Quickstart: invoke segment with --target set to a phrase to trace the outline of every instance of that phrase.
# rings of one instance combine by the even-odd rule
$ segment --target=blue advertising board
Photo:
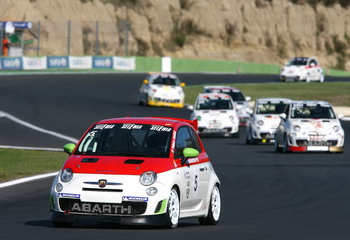
[[[69,63],[68,56],[48,56],[47,59],[47,68],[50,69],[54,69],[52,68],[58,69],[62,69],[69,68]]]
[[[93,63],[92,62],[93,68],[100,69],[112,69],[113,67],[113,57],[95,57],[95,55],[92,59]]]
[[[1,69],[4,70],[22,70],[23,68],[23,66],[22,57],[2,57],[1,60]]]

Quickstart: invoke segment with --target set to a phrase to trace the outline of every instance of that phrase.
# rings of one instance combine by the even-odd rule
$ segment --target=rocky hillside
[[[220,59],[238,61],[282,64],[289,58],[295,56],[317,56],[324,67],[350,70],[350,63],[347,62],[350,43],[350,11],[337,4],[327,7],[321,5],[311,6],[307,4],[294,4],[289,0],[126,0],[0,0],[0,21],[31,21],[34,25],[30,31],[25,31],[23,37],[26,43],[26,55],[64,55],[68,54],[73,55],[95,54],[102,55],[118,55],[169,56],[181,58]]]

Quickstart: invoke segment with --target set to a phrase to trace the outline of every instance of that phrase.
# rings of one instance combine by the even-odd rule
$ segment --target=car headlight
[[[234,120],[234,116],[230,115],[229,118],[229,120],[233,122]]]
[[[60,178],[62,182],[67,182],[71,181],[71,180],[73,177],[73,170],[71,168],[67,168],[61,171],[61,173]]]
[[[338,132],[340,129],[341,128],[337,125],[335,125],[334,127],[333,125],[333,130],[334,132]]]
[[[147,171],[145,172],[140,175],[140,179],[139,180],[141,184],[145,186],[149,186],[153,184],[157,179],[157,174],[155,172],[151,171]]]
[[[294,125],[293,128],[294,133],[295,132],[299,132],[301,128],[300,127],[299,125]]]
[[[260,126],[264,125],[264,121],[263,120],[259,120],[258,119],[257,124]]]

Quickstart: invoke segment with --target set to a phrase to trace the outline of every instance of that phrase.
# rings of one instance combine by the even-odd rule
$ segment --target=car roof
[[[222,99],[226,99],[230,100],[231,98],[232,97],[224,93],[202,93],[197,96],[197,100],[213,99],[213,100],[221,98]]]
[[[255,102],[260,102],[258,103],[263,102],[284,102],[288,103],[293,101],[292,100],[287,98],[260,98],[255,100],[257,101]]]
[[[172,127],[179,124],[188,125],[192,125],[197,131],[197,127],[198,125],[197,120],[193,120],[193,121],[186,119],[175,118],[159,117],[125,117],[123,118],[113,118],[101,120],[95,123],[96,124],[115,124],[119,123],[134,124],[147,124],[162,125]]]
[[[164,77],[177,78],[178,78],[175,74],[162,72],[149,72],[148,75],[160,76]]]
[[[205,91],[206,89],[211,90],[223,90],[230,91],[228,90],[235,91],[240,91],[240,90],[234,87],[228,86],[223,86],[218,85],[214,86],[204,86]]]
[[[329,102],[320,100],[294,100],[296,101],[292,101],[291,104],[305,104],[310,105],[315,104],[328,105],[332,106],[331,105]]]

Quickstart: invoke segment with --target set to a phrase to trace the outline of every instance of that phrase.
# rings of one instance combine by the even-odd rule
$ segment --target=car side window
[[[196,134],[191,132],[192,129],[186,126],[179,128],[177,134],[175,145],[175,158],[178,158],[183,157],[183,150],[186,148],[194,148],[200,151],[200,146],[197,138],[194,136],[197,136],[192,134]]]
[[[199,152],[203,152],[202,151],[199,141],[198,136],[194,130],[190,128],[189,127],[190,134],[191,132],[191,137],[193,144],[193,148],[199,151]]]

